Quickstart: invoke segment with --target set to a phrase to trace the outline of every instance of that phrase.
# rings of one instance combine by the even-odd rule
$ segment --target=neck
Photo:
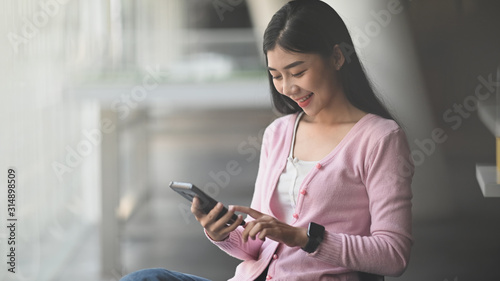
[[[330,106],[326,107],[314,116],[308,116],[308,121],[320,125],[324,125],[328,126],[341,124],[344,123],[354,123],[360,120],[367,113],[352,105],[347,99],[344,93],[336,94],[335,97],[330,104]]]

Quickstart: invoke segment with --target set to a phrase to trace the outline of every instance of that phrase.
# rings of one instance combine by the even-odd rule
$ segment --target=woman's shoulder
[[[369,114],[359,121],[363,121],[363,131],[368,134],[375,136],[381,137],[395,132],[403,131],[399,124],[395,121],[391,119],[387,119],[377,115],[373,114]]]
[[[395,121],[391,119],[387,119],[374,114],[369,114],[358,122],[362,122],[359,130],[358,141],[364,141],[368,145],[376,145],[386,141],[390,142],[395,141],[397,142],[402,141],[407,142],[406,134],[400,125]]]

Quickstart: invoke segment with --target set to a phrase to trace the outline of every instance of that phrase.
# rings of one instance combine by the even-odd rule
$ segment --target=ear
[[[332,54],[334,66],[337,71],[340,70],[345,62],[345,58],[339,45],[337,43],[334,47],[333,54]]]

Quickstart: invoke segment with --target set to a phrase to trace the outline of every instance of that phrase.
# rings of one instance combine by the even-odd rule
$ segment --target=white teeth
[[[299,100],[299,102],[304,102],[305,101],[312,96],[312,93],[307,96]]]

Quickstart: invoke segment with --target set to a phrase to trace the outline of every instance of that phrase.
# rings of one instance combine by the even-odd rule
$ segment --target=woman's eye
[[[282,77],[280,76],[272,76],[273,79],[276,80],[280,79]]]
[[[298,77],[302,76],[305,72],[306,70],[300,72],[299,73],[293,74],[291,75],[294,77]]]

